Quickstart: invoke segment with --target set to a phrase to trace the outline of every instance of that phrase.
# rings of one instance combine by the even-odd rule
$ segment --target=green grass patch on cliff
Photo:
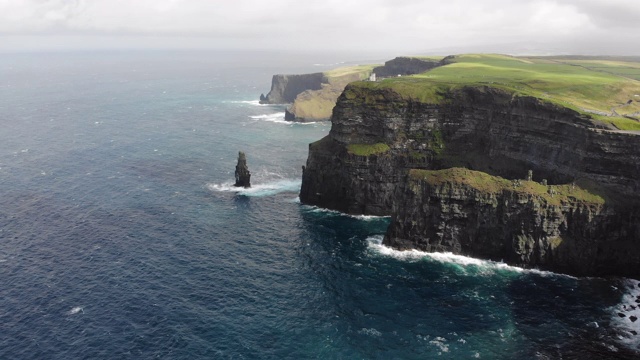
[[[640,70],[640,63],[621,63],[592,60],[587,64],[573,63],[552,58],[521,58],[503,55],[480,54],[458,55],[452,59],[453,63],[416,75],[388,79],[375,83],[359,83],[361,86],[383,88],[390,88],[404,96],[424,102],[437,104],[447,100],[447,93],[465,87],[493,87],[518,96],[532,96],[554,104],[569,108],[588,115],[599,114],[620,129],[635,130],[635,125],[623,120],[624,115],[633,115],[640,112],[640,81],[634,79],[636,71]]]
[[[496,194],[506,191],[510,191],[540,199],[550,204],[558,205],[565,202],[579,201],[594,204],[604,204],[606,197],[591,184],[544,185],[533,181],[519,180],[515,181],[464,168],[451,168],[443,170],[429,170],[411,169],[409,173],[410,179],[416,181],[422,181],[435,186],[446,184],[457,185],[465,185],[486,193]]]
[[[383,143],[377,143],[375,144],[351,144],[347,145],[347,149],[348,153],[355,155],[362,156],[367,156],[381,154],[385,153],[391,149],[387,144]]]

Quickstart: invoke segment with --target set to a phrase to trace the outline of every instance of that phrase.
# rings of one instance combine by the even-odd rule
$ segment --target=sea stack
[[[238,157],[238,161],[236,167],[235,173],[235,177],[236,181],[234,186],[247,188],[251,187],[250,180],[251,175],[248,169],[246,160],[246,156],[244,152],[240,151]]]

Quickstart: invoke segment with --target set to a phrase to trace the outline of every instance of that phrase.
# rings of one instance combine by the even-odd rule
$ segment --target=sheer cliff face
[[[489,88],[470,88],[447,94],[441,105],[432,105],[404,99],[396,92],[349,85],[334,108],[331,133],[320,142],[311,145],[301,192],[301,200],[307,203],[353,213],[378,214],[390,214],[393,201],[392,190],[411,168],[434,169],[460,166],[508,178],[523,178],[529,170],[533,170],[533,180],[547,179],[549,183],[567,183],[579,178],[590,179],[619,193],[637,196],[640,190],[640,136],[596,128],[590,120],[571,110],[544,103],[535,98],[517,97]],[[383,143],[391,147],[387,152],[363,155],[346,150],[349,145],[369,145]]]
[[[311,73],[313,74],[289,75],[273,75],[271,89],[267,96],[261,96],[260,103],[265,104],[284,104],[293,103],[297,95],[307,90],[320,90],[324,81],[324,73]]]
[[[450,252],[499,261],[521,266],[545,269],[578,275],[617,275],[637,277],[640,273],[640,232],[638,211],[628,208],[621,211],[606,205],[604,199],[590,194],[576,185],[556,186],[544,186],[531,181],[509,181],[462,169],[450,169],[433,172],[447,180],[434,181],[428,177],[416,176],[420,171],[412,170],[407,181],[397,186],[397,198],[393,219],[383,243],[396,248],[405,249],[416,248],[425,251]],[[501,181],[507,185],[494,186]]]
[[[637,254],[640,249],[640,201],[640,135],[612,131],[571,110],[528,97],[515,97],[492,88],[466,88],[447,93],[439,104],[428,104],[406,99],[390,89],[374,89],[354,83],[346,88],[333,111],[331,132],[327,137],[311,145],[303,179],[300,197],[302,202],[354,214],[391,215],[393,219],[385,243],[398,248],[418,248],[430,251],[449,251],[527,266],[535,266],[576,274],[618,274],[640,276],[640,261]],[[617,202],[598,204],[569,201],[559,204],[550,204],[515,192],[491,193],[460,187],[432,186],[411,180],[408,174],[413,169],[445,169],[458,166],[509,179],[525,179],[529,170],[533,170],[533,181],[539,183],[545,179],[550,184],[569,184],[576,180],[595,184]]]
[[[329,135],[316,143],[311,144],[300,195],[302,202],[354,214],[389,215],[393,201],[393,192],[397,183],[404,177],[404,173],[408,168],[425,166],[429,159],[421,156],[409,157],[411,149],[423,147],[423,143],[413,142],[406,138],[406,131],[421,133],[428,133],[434,128],[436,120],[430,117],[436,107],[402,100],[397,94],[384,91],[364,94],[360,89],[348,87],[339,99],[332,116],[332,128]],[[349,151],[348,145],[364,145],[366,154],[366,146],[379,143],[389,144],[393,147],[387,151],[364,155],[357,151]]]

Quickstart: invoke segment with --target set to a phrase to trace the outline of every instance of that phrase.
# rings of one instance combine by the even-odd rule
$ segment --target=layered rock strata
[[[352,213],[373,213],[367,208],[379,209],[372,214],[390,214],[393,195],[391,191],[410,169],[437,169],[460,166],[511,179],[523,178],[529,169],[533,170],[533,180],[547,179],[550,184],[568,183],[577,178],[591,179],[615,192],[635,197],[640,193],[640,139],[638,134],[613,131],[572,110],[556,106],[531,97],[514,97],[502,91],[486,87],[461,89],[444,95],[446,99],[440,104],[429,104],[405,98],[391,89],[372,89],[365,86],[349,85],[334,108],[331,133],[324,139],[311,145],[300,198],[304,202]],[[390,150],[369,154],[348,149],[363,149],[380,143],[386,144]]]
[[[606,203],[605,197],[596,190],[574,184],[545,186],[533,181],[505,179],[461,168],[435,171],[410,170],[407,181],[398,185],[393,219],[384,240],[385,244],[400,249],[419,249],[425,251],[449,252],[498,261],[526,267],[534,267],[578,275],[610,275],[637,276],[640,271],[640,218],[638,209],[616,209]]]
[[[540,249],[508,253],[504,250],[468,251],[450,241],[450,246],[423,248],[432,251],[449,251],[505,261],[518,265],[539,266],[560,271],[584,274],[615,273],[613,264],[587,268],[577,266],[586,257],[577,257],[566,266],[560,264],[567,256],[563,249],[577,249],[585,242],[594,241],[589,251],[602,254],[618,249],[616,253],[640,248],[638,229],[633,227],[640,191],[640,136],[634,133],[614,131],[582,114],[532,97],[517,96],[489,87],[466,87],[441,92],[438,104],[422,102],[402,95],[392,89],[371,87],[363,83],[355,83],[346,88],[334,109],[330,134],[318,142],[311,144],[300,195],[301,202],[354,214],[393,215],[396,222],[406,224],[406,212],[415,207],[441,206],[431,194],[439,192],[428,187],[420,198],[408,201],[397,192],[408,187],[407,179],[410,169],[444,169],[452,167],[462,167],[509,179],[523,179],[532,169],[532,180],[549,184],[568,184],[579,179],[597,184],[606,192],[611,203],[597,211],[585,205],[575,205],[573,210],[550,207],[542,203],[539,210],[559,219],[571,218],[571,224],[558,220],[564,226],[589,229],[590,233],[580,238],[575,234],[550,229],[543,237],[531,237],[532,226],[513,227],[508,231],[496,228],[491,234],[501,241],[512,241],[514,234],[530,236],[521,246],[547,250],[547,245],[534,245],[540,241],[550,241],[558,233],[564,239],[576,238],[575,243],[567,242],[559,252],[548,252],[542,257]],[[387,243],[398,248],[421,247],[419,239],[429,238],[423,223],[420,227],[398,226],[388,238]],[[515,204],[520,209],[509,212],[514,224],[532,224],[538,221],[531,205],[527,205],[515,194],[496,195],[494,202]],[[457,196],[470,202],[487,195],[461,189]],[[599,255],[590,259],[590,264],[601,263],[612,264],[616,256]],[[611,249],[603,245],[608,232],[620,239]],[[479,210],[480,203],[469,207],[468,216]],[[605,220],[588,223],[594,215],[605,216]],[[624,260],[640,269],[636,258]],[[476,249],[485,248],[484,241],[479,241]],[[445,214],[431,210],[430,214]],[[486,220],[497,214],[487,214]]]

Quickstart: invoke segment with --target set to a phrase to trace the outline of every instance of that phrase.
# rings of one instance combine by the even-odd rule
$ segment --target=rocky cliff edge
[[[640,237],[637,227],[640,184],[640,134],[613,130],[610,125],[570,108],[532,96],[520,95],[495,87],[483,85],[439,87],[421,99],[396,88],[373,86],[367,83],[354,83],[346,87],[333,111],[332,128],[328,136],[310,145],[300,196],[302,202],[354,214],[392,215],[394,219],[386,243],[399,248],[421,248],[432,251],[450,251],[527,266],[538,266],[554,270],[579,274],[618,274],[640,276],[640,262],[635,254],[640,250]],[[608,194],[604,204],[571,203],[569,207],[536,200],[529,204],[516,191],[492,194],[460,187],[446,197],[444,188],[431,187],[423,182],[409,183],[410,171],[447,169],[453,167],[461,167],[511,180],[522,179],[532,169],[532,181],[554,185],[565,185],[586,180]],[[438,235],[440,247],[430,245],[437,228],[427,224],[447,224],[450,219],[479,223],[489,221],[486,226],[467,225],[478,230]],[[497,227],[490,232],[492,241],[499,241],[501,248],[486,246],[484,240],[473,240],[475,235],[487,232],[498,215],[516,225]],[[455,203],[466,204],[468,210],[457,218],[438,209]],[[567,265],[562,265],[568,255],[588,242],[591,258],[576,255]],[[532,224],[551,218],[556,219],[543,235],[536,235]],[[480,216],[484,205],[506,203],[519,208],[506,211],[508,207],[491,206],[493,213]],[[590,229],[581,236],[567,228]],[[560,250],[548,248],[559,240],[564,243]],[[505,247],[504,241],[513,244],[512,248]],[[463,245],[465,241],[472,241],[475,245]],[[407,196],[409,188],[416,196]],[[594,216],[604,219],[590,222]]]

